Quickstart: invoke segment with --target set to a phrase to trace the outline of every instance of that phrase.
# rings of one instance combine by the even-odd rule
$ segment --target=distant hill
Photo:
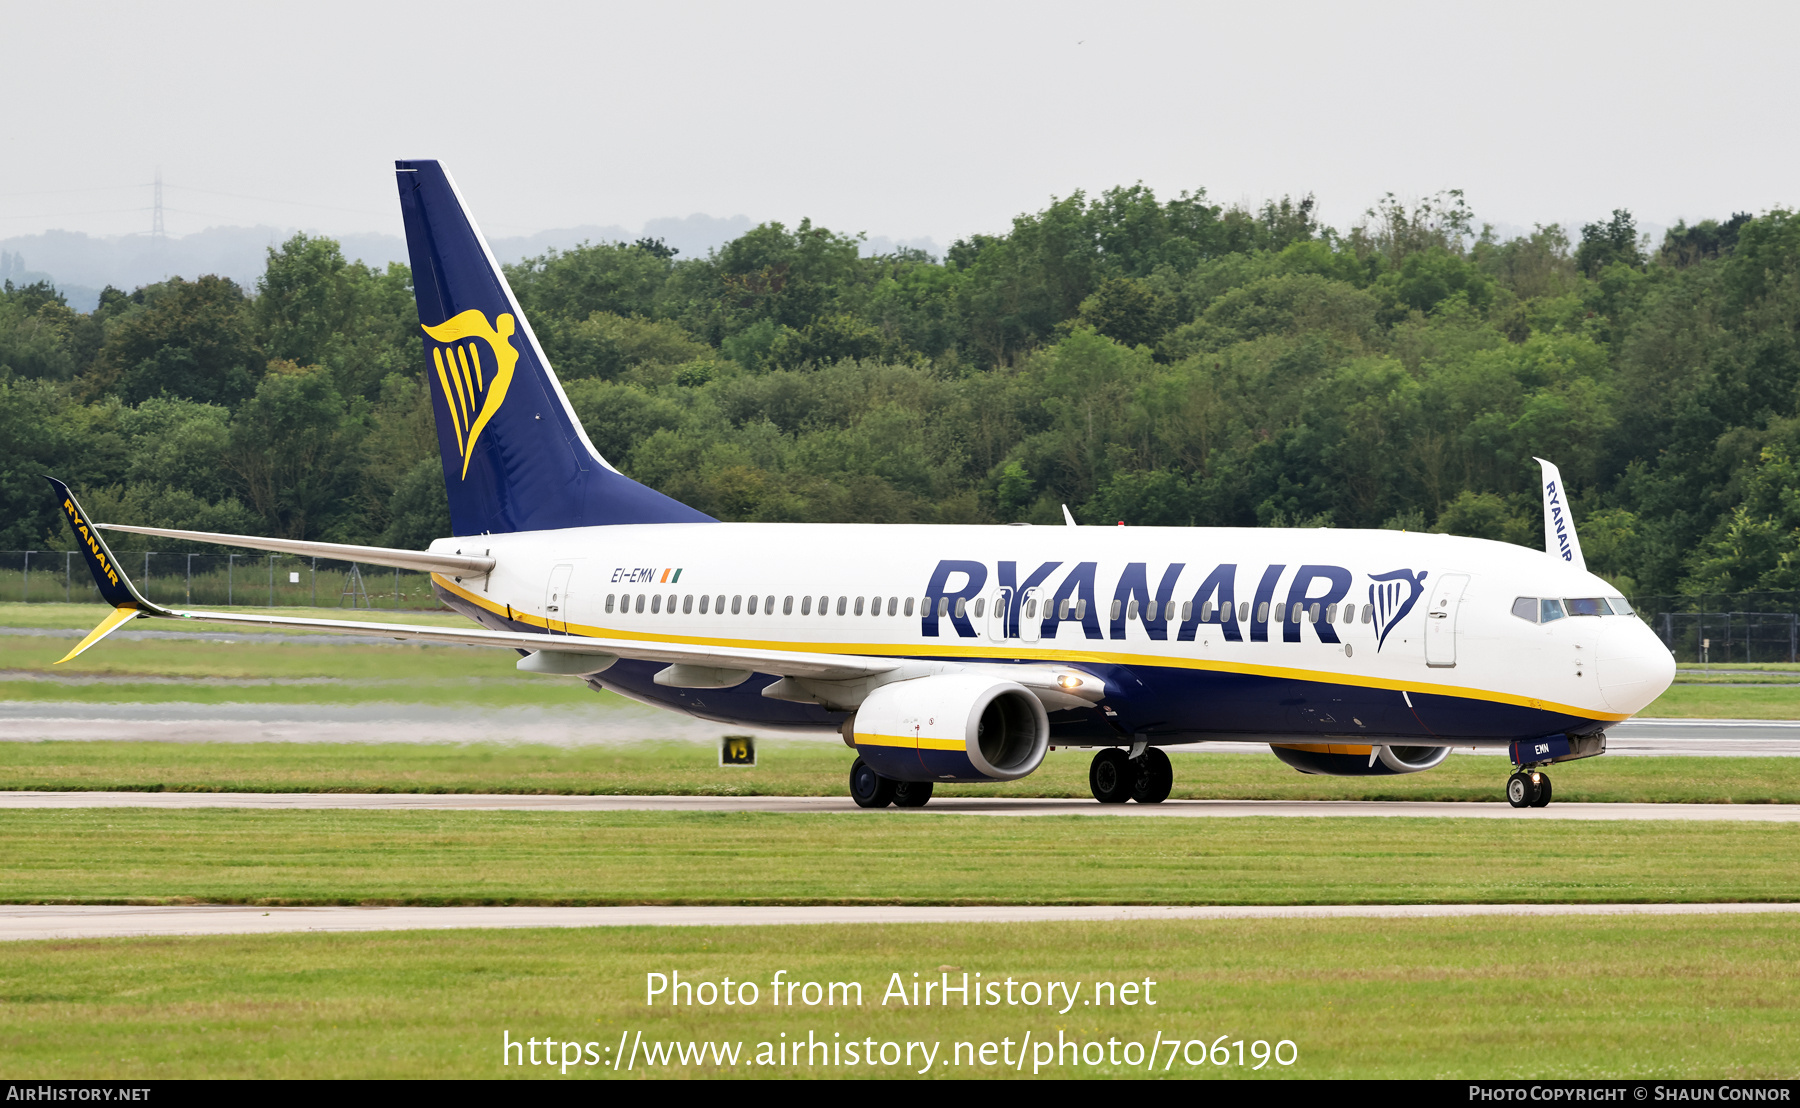
[[[204,274],[225,275],[250,290],[265,270],[266,251],[292,236],[298,229],[266,226],[217,228],[159,241],[144,235],[101,237],[61,230],[0,240],[0,281],[11,280],[16,286],[48,279],[77,311],[92,311],[105,285],[130,290],[177,275],[191,278]],[[641,237],[660,238],[685,258],[702,257],[752,228],[753,220],[743,215],[722,218],[699,213],[687,216],[652,219],[638,232],[615,225],[587,225],[490,240],[500,262],[511,263],[552,250],[566,250],[585,242],[631,241]],[[405,242],[397,236],[375,233],[336,235],[346,257],[379,267],[406,260]],[[929,238],[898,240],[875,235],[866,241],[864,254],[888,253],[899,247],[921,248],[936,257],[942,252]]]

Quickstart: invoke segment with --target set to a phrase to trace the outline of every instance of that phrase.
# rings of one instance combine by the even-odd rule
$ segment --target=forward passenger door
[[[1462,596],[1470,578],[1468,574],[1446,574],[1439,577],[1431,593],[1425,621],[1425,645],[1426,665],[1435,668],[1453,668],[1457,663],[1457,645],[1456,624]]]

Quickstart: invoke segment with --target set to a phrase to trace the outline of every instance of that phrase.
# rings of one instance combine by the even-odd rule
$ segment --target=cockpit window
[[[1562,601],[1554,598],[1543,598],[1540,603],[1540,622],[1547,623],[1564,618],[1565,614]]]
[[[1537,623],[1539,616],[1539,599],[1534,597],[1521,597],[1514,600],[1511,614],[1529,622]]]
[[[1636,614],[1634,610],[1627,600],[1621,597],[1607,598],[1611,608],[1614,614],[1632,616]]]
[[[1613,614],[1606,600],[1599,598],[1571,598],[1566,600],[1567,614],[1571,616],[1605,616]]]

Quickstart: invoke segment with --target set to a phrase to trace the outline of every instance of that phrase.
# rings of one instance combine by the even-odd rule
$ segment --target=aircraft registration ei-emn
[[[848,788],[862,807],[923,806],[936,782],[1014,780],[1034,772],[1054,745],[1095,748],[1089,783],[1101,803],[1160,803],[1173,786],[1165,745],[1254,739],[1301,772],[1352,776],[1414,773],[1438,766],[1453,747],[1508,747],[1512,760],[1505,794],[1517,808],[1549,803],[1548,764],[1604,753],[1606,727],[1646,708],[1674,679],[1673,656],[1608,583],[1587,571],[1556,467],[1541,461],[1546,550],[1453,536],[1383,530],[1101,527],[1069,527],[723,523],[619,474],[592,445],[450,175],[434,160],[395,164],[454,535],[417,551],[93,523],[63,482],[51,483],[112,613],[63,660],[77,656],[135,616],[210,621],[516,649],[521,671],[566,675],[647,703],[738,726],[839,732],[855,752]],[[442,602],[480,625],[467,630],[164,608],[143,597],[105,546],[99,528],[427,571]]]

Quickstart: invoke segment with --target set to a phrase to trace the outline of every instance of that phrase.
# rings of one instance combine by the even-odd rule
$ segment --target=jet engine
[[[1271,744],[1272,752],[1282,761],[1303,773],[1336,776],[1379,776],[1415,773],[1434,768],[1443,762],[1449,753],[1449,747],[1399,746],[1377,746],[1332,743],[1328,744]]]
[[[859,756],[878,774],[901,782],[1015,780],[1034,772],[1048,751],[1049,727],[1046,711],[1036,696],[1016,682],[975,674],[943,674],[895,682],[877,687],[860,705],[849,729]]]

